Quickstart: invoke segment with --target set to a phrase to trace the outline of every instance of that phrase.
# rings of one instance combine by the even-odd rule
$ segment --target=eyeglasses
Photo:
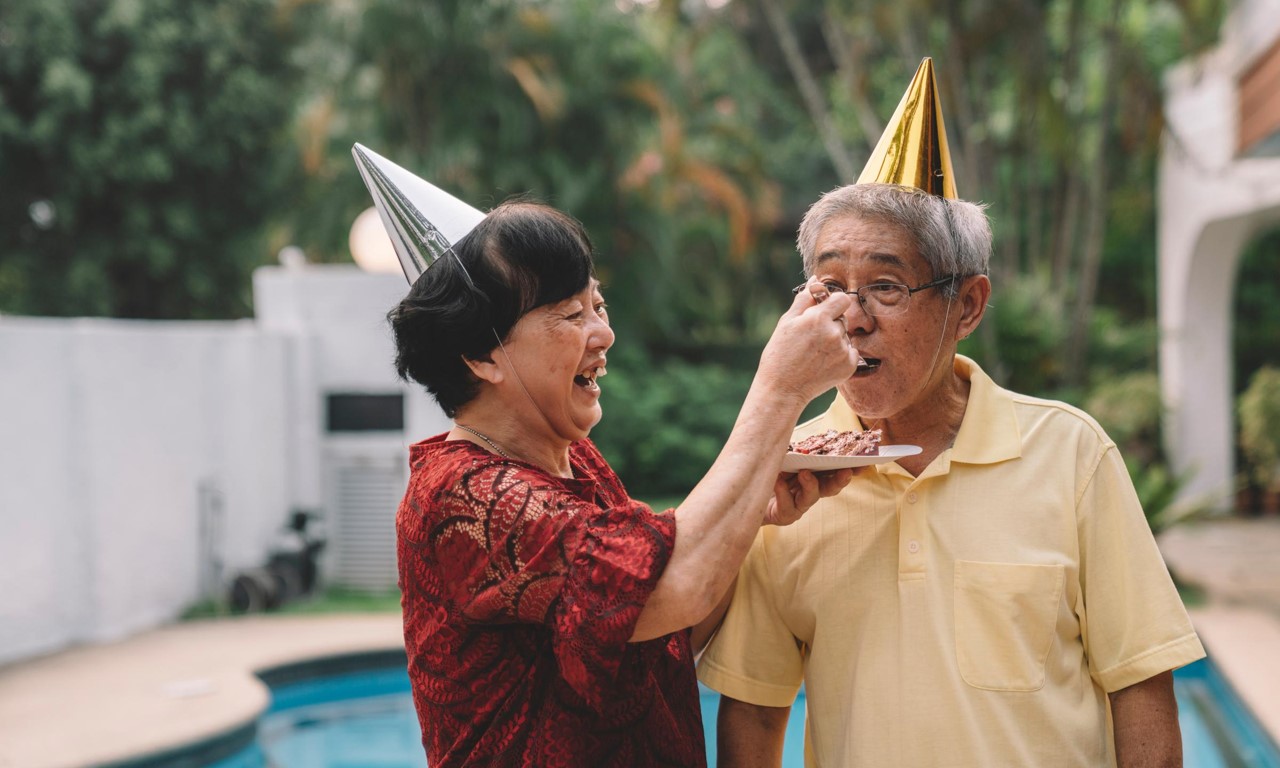
[[[850,291],[834,283],[823,283],[829,293],[855,293],[865,313],[878,317],[892,316],[904,312],[909,304],[910,296],[917,292],[944,285],[958,279],[963,279],[962,275],[950,274],[913,288],[900,283],[877,283],[861,287],[854,291]],[[807,287],[808,283],[795,287],[792,292],[796,295]]]

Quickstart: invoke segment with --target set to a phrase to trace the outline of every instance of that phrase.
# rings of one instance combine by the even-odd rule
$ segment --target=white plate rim
[[[815,471],[825,471],[871,465],[890,462],[901,458],[918,454],[923,450],[920,446],[901,444],[899,445],[883,445],[879,447],[879,453],[875,455],[846,456],[819,455],[788,452],[784,458],[781,471],[786,472],[797,472],[803,469]]]

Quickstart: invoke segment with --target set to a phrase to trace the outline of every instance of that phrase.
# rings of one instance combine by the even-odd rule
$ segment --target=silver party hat
[[[359,171],[370,192],[381,220],[389,235],[406,277],[411,284],[436,260],[447,252],[483,219],[483,213],[356,142],[352,151]]]

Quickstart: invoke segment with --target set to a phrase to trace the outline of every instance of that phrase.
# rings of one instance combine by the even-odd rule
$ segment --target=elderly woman
[[[806,403],[853,373],[857,359],[840,320],[851,299],[839,295],[819,304],[808,291],[797,296],[763,351],[758,370],[732,433],[711,470],[676,510],[659,513],[632,499],[587,436],[601,416],[599,379],[614,341],[586,233],[573,218],[538,203],[514,202],[496,208],[429,269],[389,316],[395,335],[399,373],[425,386],[456,424],[449,432],[411,447],[411,479],[396,522],[409,669],[429,762],[435,766],[702,766],[705,756],[690,628],[715,612],[762,522],[791,522],[822,495],[833,494],[850,479],[849,470],[821,481],[811,474],[778,475],[791,430]]]

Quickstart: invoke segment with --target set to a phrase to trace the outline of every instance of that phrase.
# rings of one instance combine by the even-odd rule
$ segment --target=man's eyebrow
[[[903,268],[907,267],[906,261],[896,254],[879,252],[868,253],[868,258],[882,265]]]
[[[880,265],[902,268],[908,268],[905,260],[895,254],[882,252],[871,252],[866,257]],[[841,258],[843,254],[836,251],[827,251],[818,255],[814,263],[817,265],[832,259]]]

